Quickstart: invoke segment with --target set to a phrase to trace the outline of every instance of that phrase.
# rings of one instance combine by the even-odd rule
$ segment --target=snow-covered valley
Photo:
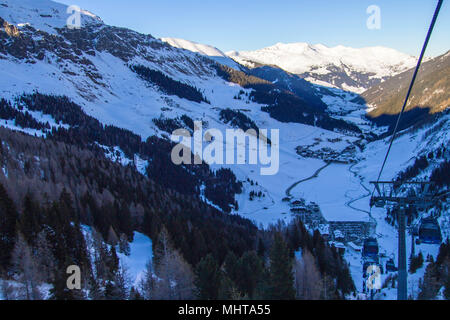
[[[2,31],[0,54],[0,98],[20,107],[20,95],[36,93],[63,96],[80,106],[85,114],[96,119],[104,126],[114,126],[137,135],[144,141],[153,136],[169,141],[172,132],[157,125],[158,121],[175,120],[186,116],[194,121],[202,121],[204,131],[215,128],[225,136],[226,130],[238,128],[223,118],[223,110],[229,110],[247,117],[260,129],[279,130],[279,169],[275,175],[262,175],[260,170],[268,165],[250,164],[248,157],[244,164],[208,164],[214,172],[222,168],[230,169],[242,184],[242,192],[235,195],[236,205],[229,214],[242,216],[263,229],[282,221],[287,224],[297,217],[303,217],[310,232],[318,230],[335,246],[344,250],[358,294],[363,292],[363,268],[360,248],[367,237],[377,237],[383,266],[391,256],[397,257],[397,228],[386,222],[386,209],[370,208],[371,182],[376,180],[389,143],[389,137],[374,139],[386,131],[387,127],[378,127],[366,118],[367,105],[355,99],[373,81],[379,81],[404,71],[416,64],[416,58],[383,48],[355,49],[342,47],[332,48],[302,44],[291,46],[281,44],[255,52],[231,53],[227,55],[215,48],[178,39],[166,38],[162,41],[130,30],[116,29],[105,25],[96,16],[85,12],[92,37],[81,45],[82,36],[62,29],[60,16],[44,24],[31,8],[29,1],[22,3],[16,16],[14,9],[18,2],[10,0],[0,10],[0,17],[19,26],[18,30],[34,44],[33,49],[26,47],[24,58],[15,55],[13,42],[21,46],[20,39],[11,39]],[[312,124],[277,120],[270,112],[262,111],[270,103],[263,103],[254,98],[255,89],[221,77],[216,70],[219,63],[243,74],[251,61],[271,65],[277,60],[278,66],[295,74],[303,74],[326,107],[325,111],[307,108],[302,113],[307,117],[314,111]],[[419,157],[449,145],[450,115],[444,114],[434,122],[405,130],[394,143],[383,179],[394,180]],[[119,255],[120,260],[129,265],[133,283],[137,283],[152,255],[152,239],[136,232],[130,255]],[[164,87],[146,80],[132,69],[138,65],[160,73],[204,97],[201,102],[166,92]],[[40,130],[22,127],[10,119],[0,119],[0,126],[32,135],[45,137],[54,128],[69,128],[69,124],[56,121],[51,115],[29,110],[22,105],[18,112],[29,115],[40,124],[49,124],[50,129]],[[143,176],[152,160],[138,153],[128,158],[118,145],[100,145],[109,159],[124,166],[133,165]],[[362,73],[353,77],[350,71],[351,83],[321,81],[319,76],[329,74],[329,65],[351,65],[353,71]],[[316,125],[319,115],[357,127],[360,132]],[[450,235],[450,216],[448,202],[440,213],[439,222],[445,239]],[[419,279],[425,274],[426,264],[409,278],[409,294],[417,299]],[[419,244],[415,250],[436,258],[440,245]],[[384,288],[376,297],[382,299],[395,299],[396,289]],[[419,178],[428,178],[440,162],[436,160],[420,174]],[[38,1],[54,14],[64,9],[49,1]],[[224,154],[238,149],[239,145],[227,140],[222,150]],[[66,47],[62,51],[47,49],[52,41]],[[116,51],[115,46],[123,43],[121,36],[129,42]],[[201,194],[202,199],[215,208],[220,208]],[[412,244],[409,235],[407,239],[408,256]],[[356,228],[358,233],[350,235],[349,226]],[[283,92],[276,87],[269,92]],[[7,179],[7,171],[5,166],[2,173]],[[277,152],[273,144],[268,151]],[[299,57],[293,59],[291,55],[300,53]],[[361,79],[360,86],[353,85]]]

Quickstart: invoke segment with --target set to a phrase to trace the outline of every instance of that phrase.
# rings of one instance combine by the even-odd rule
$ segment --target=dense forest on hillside
[[[26,113],[19,112],[8,102],[4,100],[0,101],[0,112],[5,115],[6,119],[14,120],[16,124],[23,126],[23,128],[46,129],[48,138],[54,140],[76,145],[83,148],[94,149],[102,148],[98,145],[109,147],[119,147],[128,159],[134,159],[135,154],[146,160],[152,159],[146,169],[148,175],[165,187],[170,188],[181,193],[191,195],[198,194],[205,181],[210,181],[207,187],[216,188],[211,181],[217,181],[217,177],[205,163],[191,166],[186,165],[176,166],[170,159],[171,151],[174,144],[167,140],[154,137],[149,137],[146,141],[142,141],[141,137],[127,130],[102,124],[96,119],[85,114],[82,108],[65,97],[50,96],[36,93],[21,96],[16,103],[18,109],[42,112],[53,117],[57,123],[69,125],[69,127],[53,127],[49,130],[50,125],[37,123],[32,117],[27,117]],[[232,202],[220,201],[222,210],[229,212],[234,204],[234,198]],[[192,125],[192,119],[186,116],[180,118],[188,126]],[[229,180],[222,183],[232,185],[234,180]],[[216,200],[221,196],[215,196]]]
[[[428,113],[438,113],[447,109],[450,104],[450,96],[449,92],[450,84],[450,52],[423,63],[419,71],[418,76],[413,88],[410,99],[405,111],[413,111],[417,115]],[[388,115],[398,115],[402,107],[413,75],[414,69],[412,69],[395,76],[378,85],[371,88],[362,94],[368,105],[375,107],[369,114],[369,117],[375,120],[385,115],[384,121],[389,119]],[[417,109],[426,109],[424,112]]]
[[[288,72],[275,66],[263,66],[257,67],[248,70],[248,74],[264,79],[276,84],[279,87],[285,90],[292,92],[306,101],[313,107],[318,110],[324,111],[327,109],[327,105],[322,101],[317,89],[317,88],[307,81],[299,76]],[[327,95],[333,95],[333,93],[325,88],[321,88],[321,91]]]
[[[402,114],[401,122],[399,124],[398,131],[404,130],[417,125],[419,123],[427,122],[431,122],[435,117],[430,114],[430,108],[417,108],[406,111]],[[378,126],[388,127],[387,132],[382,136],[392,135],[399,115],[397,114],[393,115],[387,114],[383,114],[374,118],[370,114],[366,114],[366,119],[374,123]]]
[[[159,129],[168,133],[171,134],[176,130],[183,128],[189,130],[193,135],[194,129],[194,122],[189,116],[185,115],[175,119],[165,118],[161,115],[159,118],[153,119],[153,121],[158,128]]]
[[[171,268],[183,267],[182,279],[191,279],[192,293],[186,296],[178,292],[183,297],[231,298],[236,297],[294,298],[301,293],[296,288],[315,285],[314,298],[340,298],[354,289],[347,265],[338,249],[329,246],[319,233],[310,235],[299,220],[288,226],[282,225],[274,226],[265,231],[259,230],[250,222],[238,216],[223,214],[200,201],[197,197],[184,195],[163,187],[138,173],[133,166],[125,166],[109,161],[102,153],[47,139],[33,137],[6,129],[0,129],[2,167],[7,174],[0,174],[0,199],[2,227],[0,245],[3,249],[1,260],[2,277],[16,280],[31,288],[30,298],[39,298],[36,285],[49,282],[55,286],[51,296],[56,299],[76,298],[115,299],[131,298],[129,290],[120,285],[125,272],[117,261],[116,250],[126,250],[126,242],[131,240],[135,229],[154,239],[154,251],[159,252],[161,245],[168,245],[164,238],[170,238],[170,247],[174,256],[161,258]],[[76,296],[64,289],[63,276],[55,265],[74,264],[84,266],[86,282],[82,285],[93,295],[86,298],[83,290]],[[299,272],[304,268],[303,262],[315,271],[312,282],[296,283],[293,278],[281,276],[298,264]],[[91,260],[82,236],[81,224],[92,227],[95,242],[94,255],[101,258]],[[133,288],[133,298],[161,292],[160,284],[151,276],[144,289]],[[39,265],[53,261],[43,274],[24,274],[30,265]],[[296,261],[292,254],[301,248],[305,253],[305,261]],[[28,258],[21,261],[15,251],[27,253]],[[158,274],[157,260],[151,272]],[[2,288],[11,296],[14,289]],[[37,258],[44,256],[45,251],[45,263]],[[117,248],[103,244],[118,244]],[[212,283],[208,277],[219,280]],[[28,277],[33,277],[33,281],[27,282]],[[60,241],[54,237],[64,237]]]
[[[224,123],[229,124],[235,128],[242,129],[245,133],[249,130],[255,130],[255,135],[262,139],[260,129],[255,122],[246,115],[243,112],[229,109],[224,109],[220,111],[220,118]],[[265,138],[270,146],[271,142],[270,138],[266,137]]]
[[[447,159],[448,155],[448,150],[447,146],[443,145],[434,151],[431,151],[427,154],[416,158],[413,164],[402,171],[397,175],[396,181],[400,183],[411,181],[419,181],[418,177],[423,176],[424,172],[429,172],[428,176],[429,180],[432,184],[430,190],[438,194],[444,189],[450,187],[450,164]],[[409,206],[406,211],[407,215],[407,224],[410,225],[419,217],[420,212],[414,206]],[[392,225],[396,224],[398,220],[398,210],[394,208],[392,209],[388,209],[386,220]],[[437,216],[440,217],[445,207],[445,202],[440,201],[435,207]]]
[[[163,92],[169,95],[174,95],[191,101],[200,103],[201,102],[209,103],[209,102],[198,89],[182,82],[174,80],[163,73],[159,71],[150,69],[144,66],[140,65],[134,65],[130,66],[131,70],[138,74],[144,80],[157,85]]]
[[[44,283],[53,284],[49,298],[59,299],[190,298],[270,298],[274,299],[307,298],[341,298],[355,290],[347,265],[338,249],[331,247],[318,233],[311,236],[299,220],[288,226],[280,224],[261,231],[249,221],[239,216],[223,213],[201,201],[197,188],[205,181],[204,195],[226,210],[236,205],[233,194],[241,192],[242,186],[231,171],[224,169],[212,173],[204,163],[189,171],[182,167],[171,167],[169,159],[171,144],[153,136],[146,141],[126,130],[104,125],[83,113],[81,108],[64,97],[47,96],[36,93],[20,97],[13,105],[3,99],[0,114],[24,128],[42,129],[46,137],[35,137],[0,127],[0,185],[1,255],[0,268],[1,278],[17,281],[25,291],[18,291],[3,281],[2,293],[6,298],[41,299],[38,286]],[[117,250],[126,252],[127,242],[132,241],[134,231],[139,231],[153,239],[155,258],[140,289],[125,286],[126,271],[118,263]],[[149,161],[146,177],[138,172],[133,163],[124,165],[105,156],[105,149],[120,146],[126,156],[133,159],[134,152]],[[64,276],[58,267],[78,263],[84,270],[83,291],[75,292],[66,290]],[[36,125],[32,117],[25,117],[26,121],[16,120],[29,111],[50,114],[57,122],[71,125],[57,127],[53,124]],[[176,278],[182,286],[169,289],[154,278],[175,277],[162,271],[177,269]],[[313,270],[311,281],[300,282],[292,278],[291,269],[303,274],[306,265]],[[85,231],[82,226],[90,226],[94,245],[84,238]],[[294,259],[294,251],[303,251],[304,259]],[[160,250],[171,254],[158,259]],[[310,287],[315,289],[312,296],[306,295]],[[184,116],[182,122],[189,124],[190,120]],[[168,246],[169,250],[162,250],[160,246]],[[162,263],[168,268],[161,268]]]
[[[220,118],[224,123],[229,124],[234,127],[239,128],[245,131],[252,129],[256,131],[258,133],[259,129],[255,122],[243,113],[241,111],[237,111],[229,109],[224,109],[220,111]]]
[[[271,117],[281,122],[291,122],[312,125],[320,127],[329,130],[345,131],[356,134],[360,134],[361,130],[355,125],[339,119],[330,118],[321,108],[313,108],[306,101],[294,94],[276,86],[270,82],[253,76],[250,76],[241,71],[237,71],[229,67],[216,65],[217,74],[227,81],[236,83],[245,88],[253,89],[250,98],[254,101],[260,104],[267,105],[261,110],[269,113]]]

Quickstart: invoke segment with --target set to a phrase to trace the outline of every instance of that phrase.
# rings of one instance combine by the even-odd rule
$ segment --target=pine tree
[[[264,258],[266,251],[266,249],[263,241],[262,238],[259,238],[258,241],[257,249],[257,253],[259,257]]]
[[[413,274],[419,269],[423,266],[424,262],[424,258],[422,252],[419,252],[419,254],[410,258],[410,266],[409,271],[412,275]]]
[[[194,289],[193,282],[194,276],[189,264],[187,264],[179,252],[173,248],[172,242],[165,229],[163,229],[158,238],[158,241],[155,248],[154,261],[153,260],[154,271],[157,279],[153,283],[152,299],[165,300],[184,300],[193,299],[194,295]]]
[[[109,228],[107,241],[109,242],[107,243],[113,246],[116,246],[118,244],[119,240],[119,239],[112,225]]]
[[[431,300],[435,298],[441,286],[439,282],[439,273],[437,267],[435,263],[430,263],[427,267],[422,281],[420,281],[419,286],[420,291],[419,296],[419,300]]]
[[[275,300],[286,300],[295,298],[295,291],[293,285],[294,281],[293,272],[292,259],[290,255],[289,250],[281,235],[277,233],[275,236],[273,245],[270,252],[269,281],[269,287],[268,298]]]
[[[121,263],[114,274],[110,274],[109,278],[106,280],[104,292],[104,298],[107,300],[124,300],[128,299],[129,295],[128,288],[129,288],[130,280],[128,274],[127,267]]]
[[[7,193],[3,185],[0,183],[0,269],[6,270],[8,267],[10,262],[12,250],[13,250],[15,241],[16,223],[18,215],[13,202]]]
[[[2,296],[4,300],[8,301],[9,300],[14,300],[18,298],[16,294],[16,291],[13,285],[12,285],[5,280],[0,280],[0,291]]]
[[[33,243],[36,237],[40,230],[40,216],[41,212],[38,204],[34,202],[30,193],[27,193],[24,199],[24,208],[19,220],[19,228],[21,232],[25,237],[28,243]]]
[[[37,235],[36,242],[36,250],[35,257],[39,268],[43,277],[43,280],[47,282],[52,282],[54,279],[54,274],[56,266],[54,257],[52,251],[52,249],[47,239],[47,232],[44,230]]]
[[[119,242],[119,252],[128,256],[130,255],[130,246],[128,242],[127,236],[123,233],[120,235]]]
[[[153,266],[157,266],[160,265],[159,261],[163,258],[161,257],[167,256],[169,251],[172,246],[171,240],[167,230],[163,227],[158,236],[156,243],[154,244],[153,257]]]
[[[132,300],[143,300],[143,298],[139,291],[133,286],[130,290],[130,292],[129,299]]]
[[[112,245],[109,251],[109,254],[107,262],[107,266],[109,269],[109,273],[110,275],[114,275],[119,269],[120,263],[120,261],[117,255],[116,248],[113,246]]]
[[[445,280],[444,289],[444,296],[446,300],[450,300],[450,276],[448,275],[447,274],[447,279]]]
[[[111,279],[108,279],[106,284],[105,291],[105,298],[108,300],[126,300],[129,296],[128,289],[131,282],[128,274],[128,270],[127,266],[122,263],[120,263],[118,267],[116,272],[112,275]]]
[[[154,276],[153,264],[151,260],[149,260],[146,265],[146,269],[142,278],[139,283],[139,288],[142,295],[143,299],[148,300],[152,299],[153,295],[153,290],[155,281]]]
[[[237,281],[238,277],[238,268],[239,268],[238,264],[238,260],[236,256],[233,252],[229,252],[225,258],[223,269],[227,277],[233,281]]]
[[[234,283],[226,274],[222,274],[218,295],[218,299],[221,300],[235,300],[240,299],[241,295],[238,291],[235,284]]]
[[[220,285],[221,279],[221,273],[218,265],[216,261],[212,255],[208,253],[208,255],[200,260],[196,267],[195,274],[196,278],[195,280],[195,284],[197,291],[197,297],[202,300],[216,300],[218,297],[218,293]]]
[[[237,279],[238,287],[240,291],[248,295],[250,299],[254,298],[255,291],[263,275],[264,267],[262,260],[258,256],[254,251],[244,253],[242,257],[238,260]]]
[[[92,278],[89,283],[90,287],[89,294],[89,298],[94,301],[103,300],[105,299],[105,295],[102,289],[96,279]]]

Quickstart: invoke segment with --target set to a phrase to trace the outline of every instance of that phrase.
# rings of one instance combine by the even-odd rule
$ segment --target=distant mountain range
[[[228,56],[242,64],[251,68],[261,65],[275,65],[287,71],[300,76],[313,83],[334,87],[358,93],[362,93],[370,87],[383,81],[414,66],[417,60],[415,57],[397,51],[393,49],[382,47],[370,47],[358,49],[341,46],[330,48],[320,44],[313,45],[305,43],[295,43],[287,44],[279,43],[273,46],[254,51],[228,52]]]
[[[378,238],[387,258],[396,252],[395,220],[377,207],[369,212],[369,182],[375,179],[386,152],[389,132],[376,124],[389,124],[399,110],[417,58],[382,47],[357,49],[304,44],[280,44],[253,52],[225,53],[211,46],[173,38],[160,39],[128,29],[108,25],[95,15],[82,10],[82,29],[66,29],[67,6],[48,0],[0,0],[0,215],[0,246],[1,285],[9,281],[17,288],[16,269],[5,252],[12,252],[19,231],[31,245],[44,231],[58,266],[53,273],[56,277],[68,261],[86,261],[97,252],[73,245],[82,244],[83,235],[106,256],[99,255],[99,261],[118,261],[113,254],[118,241],[122,260],[126,259],[127,243],[132,242],[135,232],[146,234],[159,255],[167,234],[182,259],[171,270],[185,270],[187,282],[193,277],[188,271],[195,268],[197,277],[210,272],[197,271],[210,266],[222,274],[222,263],[237,260],[238,271],[249,264],[260,270],[254,284],[271,294],[274,287],[263,282],[272,269],[266,262],[274,247],[286,247],[284,254],[270,260],[287,263],[289,254],[311,248],[311,267],[320,266],[317,281],[327,298],[344,298],[362,292],[361,255],[356,249],[370,233]],[[449,53],[423,64],[409,107],[421,106],[436,113],[423,122],[402,132],[392,150],[389,166],[382,177],[391,180],[399,178],[418,179],[430,177],[439,187],[448,186],[450,123],[450,112],[437,113],[448,107],[449,57]],[[176,129],[183,129],[190,135],[196,131],[198,120],[203,129],[226,134],[229,129],[271,130],[258,144],[260,163],[254,165],[246,151],[242,164],[221,163],[219,154],[240,157],[236,151],[248,143],[228,139],[214,152],[219,161],[177,165],[171,160],[175,142],[169,138]],[[95,276],[89,294],[101,288],[98,298],[119,299],[103,287],[119,283],[117,275],[97,263],[86,264],[86,273]],[[248,276],[238,274],[212,284],[230,290]],[[277,170],[271,177],[259,174],[266,165],[262,152],[269,151]],[[450,234],[448,206],[443,208],[440,222],[444,240]],[[44,283],[54,282],[54,288],[65,288],[65,278],[55,279],[49,274]],[[435,255],[438,249],[421,246],[416,251]],[[202,147],[213,147],[220,139],[205,139]],[[421,216],[411,214],[412,223],[420,222]],[[246,288],[239,297],[253,298]],[[404,123],[411,124],[417,118],[409,116]],[[292,266],[287,265],[285,274],[291,274]],[[183,284],[176,279],[165,284]],[[40,269],[29,263],[27,270]],[[390,286],[381,293],[390,295]],[[197,282],[210,286],[210,280]],[[262,144],[269,137],[269,147]],[[368,107],[372,119],[365,114]],[[249,133],[249,142],[256,141]],[[0,299],[7,290],[0,290]],[[410,288],[413,296],[417,288]]]

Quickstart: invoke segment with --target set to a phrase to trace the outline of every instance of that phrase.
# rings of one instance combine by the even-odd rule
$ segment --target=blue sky
[[[376,46],[387,46],[414,55],[419,54],[437,2],[436,0],[280,0],[230,0],[224,1],[214,0],[57,0],[70,5],[75,4],[98,15],[108,24],[130,28],[137,31],[151,34],[156,37],[176,37],[216,46],[223,51],[238,50],[255,50],[281,42],[287,43],[296,42],[321,43],[328,46],[344,45],[353,47]],[[445,1],[426,56],[435,56],[443,53],[450,49],[450,3]],[[369,15],[365,12],[370,5],[377,5],[381,10],[381,30],[370,30],[365,26]]]

